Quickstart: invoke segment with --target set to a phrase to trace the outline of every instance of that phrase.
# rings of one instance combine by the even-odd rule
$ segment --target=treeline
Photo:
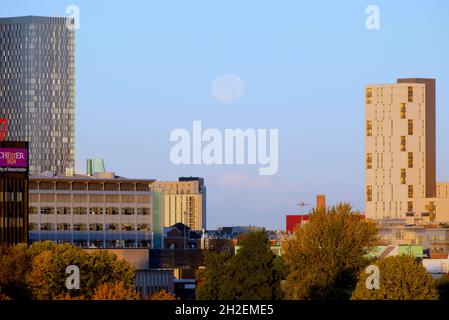
[[[272,254],[264,232],[249,233],[239,241],[240,248],[234,256],[209,252],[205,257],[205,268],[198,272],[197,299],[210,300],[232,299],[239,300],[268,300],[277,299],[300,300],[363,300],[367,299],[410,300],[447,299],[449,291],[449,277],[444,277],[435,282],[422,265],[413,257],[406,255],[381,259],[368,259],[370,251],[378,242],[376,224],[362,220],[357,212],[353,212],[349,204],[340,204],[334,207],[312,212],[308,223],[296,229],[295,235],[283,243],[283,255],[277,258]],[[367,277],[366,268],[370,265],[376,266],[379,271],[379,289],[373,289],[367,286]]]
[[[117,256],[104,250],[88,252],[70,244],[56,244],[50,241],[37,242],[29,246],[22,244],[8,248],[4,247],[0,248],[0,300],[42,299],[47,300],[59,299],[78,300],[134,300],[141,298],[134,288],[135,271],[131,265],[125,261],[117,258]],[[66,282],[70,274],[66,273],[66,268],[71,265],[78,266],[80,284],[79,289],[71,290],[67,288]],[[164,291],[150,298],[169,300],[175,298]]]

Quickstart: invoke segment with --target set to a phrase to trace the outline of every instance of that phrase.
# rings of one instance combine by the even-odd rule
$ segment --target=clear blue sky
[[[205,177],[208,189],[208,227],[212,228],[221,225],[260,225],[272,228],[284,228],[285,214],[297,212],[295,203],[302,201],[313,203],[316,194],[325,193],[330,204],[340,201],[350,201],[355,209],[364,210],[364,111],[363,88],[366,83],[394,82],[399,77],[433,77],[437,79],[437,176],[440,181],[449,179],[449,2],[440,0],[420,1],[248,1],[236,0],[196,1],[72,1],[0,0],[0,16],[37,15],[65,15],[65,6],[74,4],[80,7],[80,28],[76,35],[77,166],[84,169],[86,157],[105,158],[107,169],[128,177],[171,180],[183,175],[196,175]],[[175,166],[170,162],[169,153],[173,143],[169,141],[170,132],[177,127],[191,130],[192,120],[201,120],[205,128],[279,128],[279,170],[276,176],[259,177],[257,166]],[[227,105],[218,103],[211,94],[211,83],[221,73],[236,73],[244,80],[246,89],[244,96],[236,103]],[[372,4],[380,7],[381,29],[369,31],[365,27],[365,8]]]

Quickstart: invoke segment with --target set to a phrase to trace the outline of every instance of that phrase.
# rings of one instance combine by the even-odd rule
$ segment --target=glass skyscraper
[[[64,173],[66,168],[75,166],[75,56],[75,35],[73,19],[62,17],[48,17],[27,16],[23,17],[0,18],[0,117],[7,117],[8,125],[6,140],[13,141],[28,141],[30,153],[30,174],[36,174],[46,171]]]

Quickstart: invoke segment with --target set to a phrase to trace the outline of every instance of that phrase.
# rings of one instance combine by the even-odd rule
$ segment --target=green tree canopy
[[[4,248],[0,250],[0,293],[13,299],[52,299],[56,297],[83,297],[90,298],[94,293],[95,288],[104,283],[114,283],[122,281],[125,288],[132,288],[134,284],[134,270],[126,261],[118,259],[115,255],[104,250],[99,250],[91,253],[69,244],[56,244],[50,241],[34,243],[30,246],[20,245],[10,248]],[[69,265],[77,265],[80,270],[80,290],[68,290],[64,284],[69,274],[64,273]]]
[[[280,288],[281,272],[281,261],[274,256],[269,247],[265,235],[264,231],[245,234],[245,235],[239,239],[239,250],[234,256],[230,257],[222,253],[207,252],[205,255],[205,269],[200,270],[197,274],[198,284],[197,295],[197,299],[204,300],[270,300],[280,298],[281,294]]]
[[[225,253],[209,252],[204,252],[204,260],[205,268],[198,270],[196,275],[197,281],[196,298],[199,300],[218,300],[220,293],[220,288],[223,283],[227,268],[228,261],[228,257]]]
[[[225,299],[248,300],[271,300],[280,298],[281,294],[280,288],[281,274],[276,263],[276,258],[268,246],[264,231],[260,231],[246,234],[244,238],[239,241],[240,248],[236,254],[230,259],[229,263],[226,267],[226,271],[220,288],[219,299]]]
[[[427,273],[423,265],[413,257],[408,255],[402,255],[400,256],[390,257],[379,259],[373,263],[379,268],[380,274],[380,289],[368,289],[366,283],[367,277],[370,275],[363,271],[360,274],[360,279],[352,296],[353,300],[432,300],[437,299],[438,294],[433,284],[433,280],[430,274]]]
[[[376,242],[377,229],[374,223],[363,221],[357,211],[353,212],[349,204],[341,203],[336,206],[312,211],[308,223],[296,229],[294,236],[285,242],[283,258],[287,274],[286,279],[283,284],[283,288],[286,298],[295,300],[322,299],[349,299],[357,283],[358,275],[361,269],[367,265],[368,261],[365,257],[369,250],[370,246]]]

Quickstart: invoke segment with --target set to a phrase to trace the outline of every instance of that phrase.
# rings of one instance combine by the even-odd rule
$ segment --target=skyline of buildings
[[[70,140],[67,136],[74,138],[74,30],[67,27],[67,21],[74,22],[63,18],[26,16],[0,19],[3,55],[2,68],[3,90],[4,103],[0,103],[1,111],[10,119],[7,140],[21,139],[30,140],[30,174],[41,174],[47,171],[70,176],[74,176],[74,162],[62,154],[67,153],[74,156],[75,149],[64,143]],[[449,215],[449,183],[435,183],[435,81],[431,79],[414,79],[399,79],[396,85],[373,85],[366,88],[366,212],[368,218],[409,217],[415,221],[446,219],[445,214]],[[188,180],[175,182],[155,182],[152,187],[152,193],[163,192],[163,196],[152,201],[161,213],[160,217],[152,216],[160,221],[152,221],[153,231],[160,227],[182,222],[193,229],[200,230],[206,228],[206,191],[203,178],[197,178],[197,183]],[[53,230],[58,231],[84,231],[92,226],[88,223],[72,223],[68,227],[66,222],[43,223],[39,220],[36,227],[40,232]],[[36,139],[31,139],[29,134],[22,137],[19,129],[34,127],[38,137],[44,137],[51,140],[53,144]],[[88,160],[87,173],[93,173],[96,161]],[[50,61],[47,56],[49,52],[59,58]],[[31,149],[32,144],[46,150],[43,154],[36,148]],[[392,125],[389,134],[384,129],[388,122]],[[68,120],[73,126],[62,123],[54,120]],[[56,145],[66,151],[61,153],[54,149]],[[25,75],[23,81],[18,81],[17,74]],[[399,112],[391,111],[399,106]],[[42,212],[39,203],[38,216]],[[76,207],[71,207],[70,212],[74,212]],[[134,224],[133,230],[137,229],[138,224]],[[161,230],[157,230],[156,234],[162,234]],[[15,112],[18,106],[21,113]],[[396,147],[399,138],[399,151]],[[63,156],[63,160],[55,158]]]
[[[449,48],[445,38],[448,23],[444,17],[448,4],[329,4],[326,10],[315,4],[258,5],[243,3],[186,4],[140,3],[137,7],[117,2],[107,4],[81,0],[72,4],[21,1],[3,4],[0,22],[0,247],[4,276],[0,288],[0,299],[44,299],[123,299],[154,300],[155,296],[170,300],[221,299],[323,300],[357,299],[361,288],[369,296],[383,290],[375,299],[403,299],[438,298],[445,300],[445,287],[431,280],[449,276],[449,186],[447,105],[449,76],[446,58]],[[270,163],[274,153],[278,170],[270,177],[256,176],[254,164]],[[276,131],[275,145],[263,137],[269,127]],[[243,133],[233,141],[220,139],[232,130]],[[183,143],[173,147],[174,136],[182,131]],[[230,74],[239,81],[218,81]],[[175,153],[190,161],[173,161]],[[248,313],[264,313],[259,307]],[[233,306],[224,311],[235,313]]]
[[[68,27],[68,23],[74,24],[74,19],[58,17],[23,16],[17,17],[0,18],[0,114],[8,119],[8,127],[6,139],[10,141],[28,141],[30,153],[30,174],[38,174],[47,171],[64,173],[66,168],[73,168],[75,164],[75,30]]]

